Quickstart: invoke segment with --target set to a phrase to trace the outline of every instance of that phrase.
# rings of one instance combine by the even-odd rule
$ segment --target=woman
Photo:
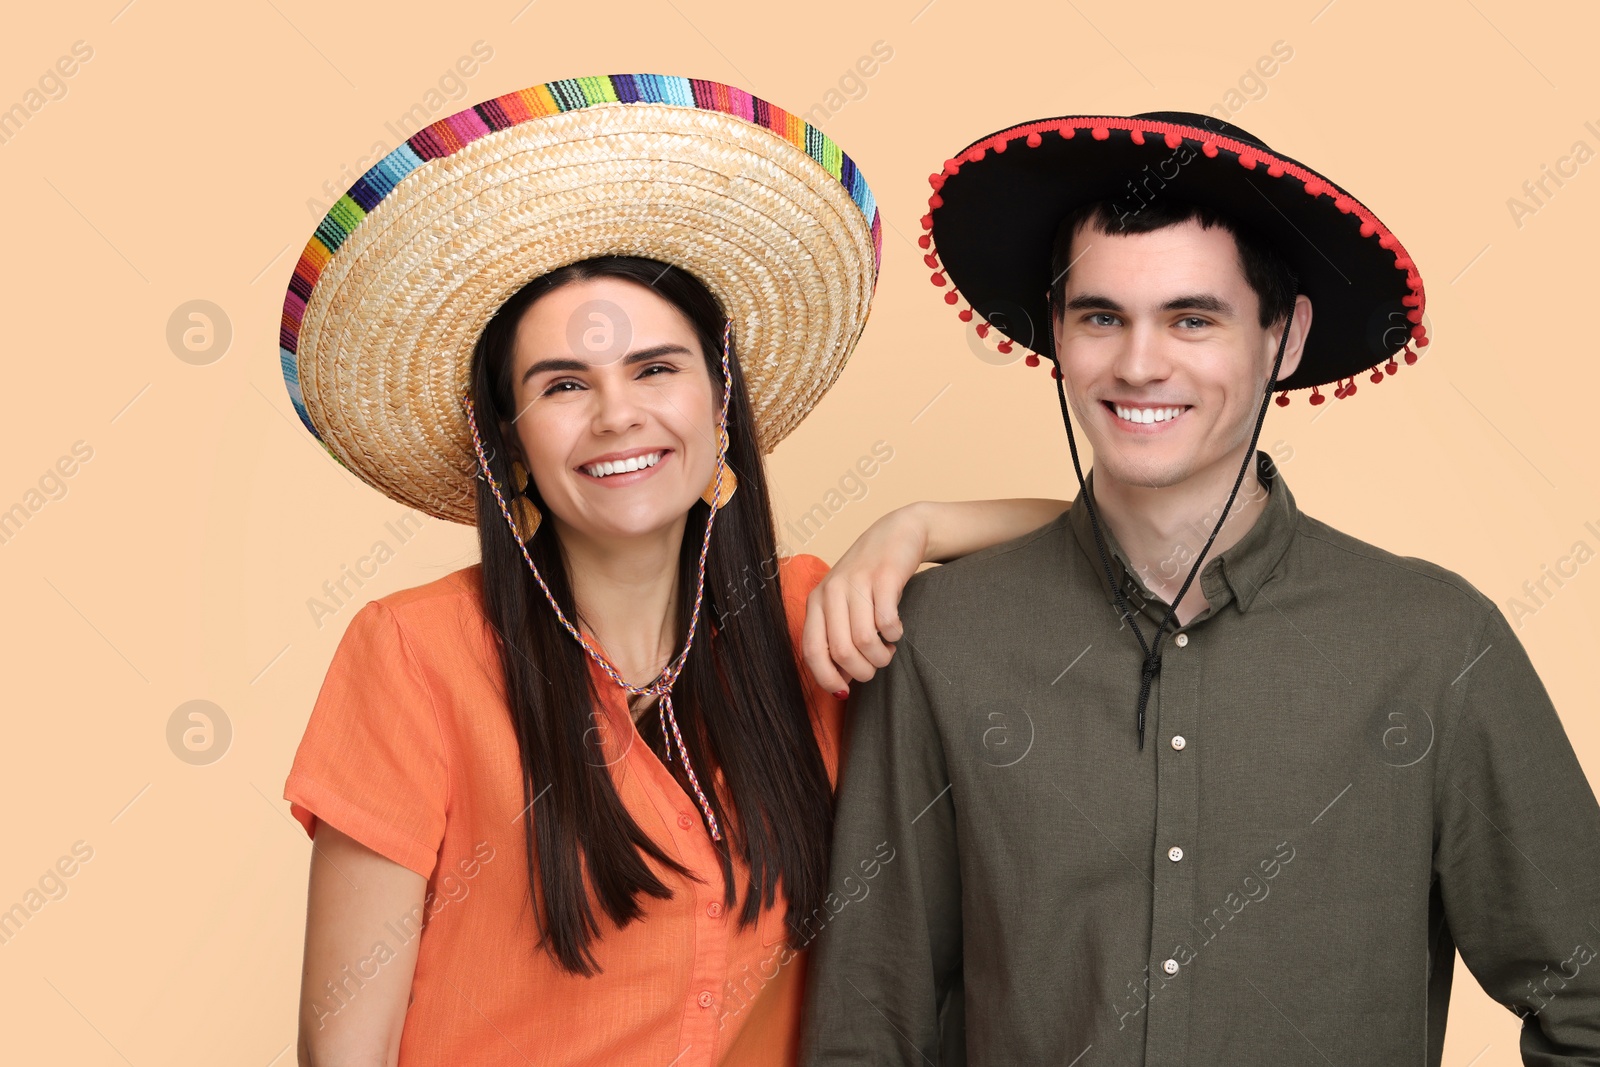
[[[730,87],[672,79],[616,76],[550,84],[482,104],[418,135],[409,158],[357,185],[336,233],[320,228],[292,291],[284,366],[301,416],[340,462],[393,497],[440,517],[476,522],[482,562],[364,606],[342,638],[284,791],[314,842],[301,1007],[301,1063],[779,1064],[794,1061],[805,944],[826,919],[827,851],[844,694],[826,692],[798,666],[807,597],[827,567],[812,556],[778,558],[761,459],[831,385],[864,324],[879,262],[875,205],[851,163],[817,132]],[[905,509],[864,537],[856,573],[888,576],[863,597],[867,623],[890,605],[916,561],[951,556],[1043,524],[1062,506],[1045,501]],[[844,661],[888,655],[880,640],[819,612],[812,631]]]

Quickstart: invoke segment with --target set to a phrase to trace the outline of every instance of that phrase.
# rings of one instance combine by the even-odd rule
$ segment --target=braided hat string
[[[569,620],[538,570],[521,538],[515,536],[516,524],[505,499],[491,472],[475,421],[471,396],[464,396],[463,401],[480,467],[529,568],[561,623],[605,673],[631,696],[652,695],[659,697],[658,711],[663,735],[676,740],[679,755],[707,822],[712,838],[719,841],[722,837],[717,819],[692,767],[673,709],[671,688],[681,673],[694,640],[702,603],[707,555],[715,516],[719,508],[715,503],[710,507],[699,556],[695,601],[683,650],[651,683],[641,686],[626,682],[608,660]],[[719,500],[726,460],[726,429],[731,393],[731,378],[729,349],[732,321],[725,319],[721,363],[724,386],[722,410],[719,419],[719,441],[713,497]],[[667,747],[667,761],[673,759],[671,743]]]

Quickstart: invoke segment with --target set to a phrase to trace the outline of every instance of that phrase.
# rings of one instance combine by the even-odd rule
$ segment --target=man
[[[824,918],[812,957],[805,1064],[1144,1065],[1439,1064],[1456,948],[1488,993],[1520,1015],[1526,1064],[1600,1064],[1600,811],[1544,688],[1499,609],[1457,573],[1359,541],[1302,512],[1273,458],[1255,448],[1271,392],[1336,383],[1343,401],[1366,370],[1379,382],[1424,342],[1422,280],[1398,240],[1349,193],[1235,127],[1184,112],[1122,117],[1074,117],[1014,127],[965,149],[934,178],[929,261],[993,328],[1049,359],[1064,418],[1070,401],[1096,460],[1085,480],[1070,419],[1065,426],[1081,492],[1065,515],[1020,539],[916,576],[903,594],[903,647],[857,695],[835,826],[834,871],[889,854],[866,893]],[[1399,458],[1363,454],[1350,462],[1352,475]]]

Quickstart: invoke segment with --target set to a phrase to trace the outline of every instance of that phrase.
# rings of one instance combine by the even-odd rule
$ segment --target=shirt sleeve
[[[915,662],[914,582],[908,589],[903,617],[907,632],[891,662],[853,695],[852,727],[837,799],[826,922],[814,939],[802,1040],[802,1063],[809,1067],[886,1064],[921,1065],[940,1061],[940,1012],[959,980],[963,958],[955,801],[934,716]]]
[[[795,653],[808,707],[811,712],[815,735],[832,783],[836,784],[840,766],[842,734],[845,728],[845,704],[820,686],[815,680],[801,653],[808,596],[832,568],[823,560],[811,554],[796,554],[779,560],[780,588],[792,647]]]
[[[786,617],[793,645],[798,649],[801,643],[807,598],[811,592],[823,579],[831,568],[827,563],[818,557],[808,554],[797,554],[779,559],[779,579]]]
[[[393,610],[374,600],[355,614],[336,649],[283,790],[295,817],[314,838],[319,818],[375,851],[427,878],[432,874],[443,837],[448,796],[448,768],[432,695]]]
[[[1525,1065],[1600,1064],[1600,809],[1547,692],[1520,642],[1498,608],[1491,604],[1475,645],[1464,659],[1465,669],[1454,683],[1465,686],[1447,752],[1442,752],[1438,783],[1435,870],[1450,933],[1466,964],[1488,994],[1523,1018],[1521,1049]]]

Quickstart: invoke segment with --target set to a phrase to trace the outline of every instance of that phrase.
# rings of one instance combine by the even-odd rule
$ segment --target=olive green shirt
[[[1256,522],[1196,577],[1210,606],[1163,639],[1142,752],[1137,745],[1136,710],[1143,651],[1120,617],[1082,505],[1024,537],[915,576],[901,601],[905,634],[891,663],[854,696],[851,738],[839,788],[830,895],[812,951],[803,1061],[807,1065],[1285,1065],[1439,1064],[1456,949],[1490,995],[1521,1016],[1525,1064],[1600,1064],[1600,810],[1540,678],[1498,607],[1455,572],[1366,544],[1302,513],[1266,453],[1256,453],[1268,501]],[[1139,582],[1103,520],[1106,544],[1148,641],[1168,607]],[[1186,575],[1193,558],[1177,554],[1170,570]]]

